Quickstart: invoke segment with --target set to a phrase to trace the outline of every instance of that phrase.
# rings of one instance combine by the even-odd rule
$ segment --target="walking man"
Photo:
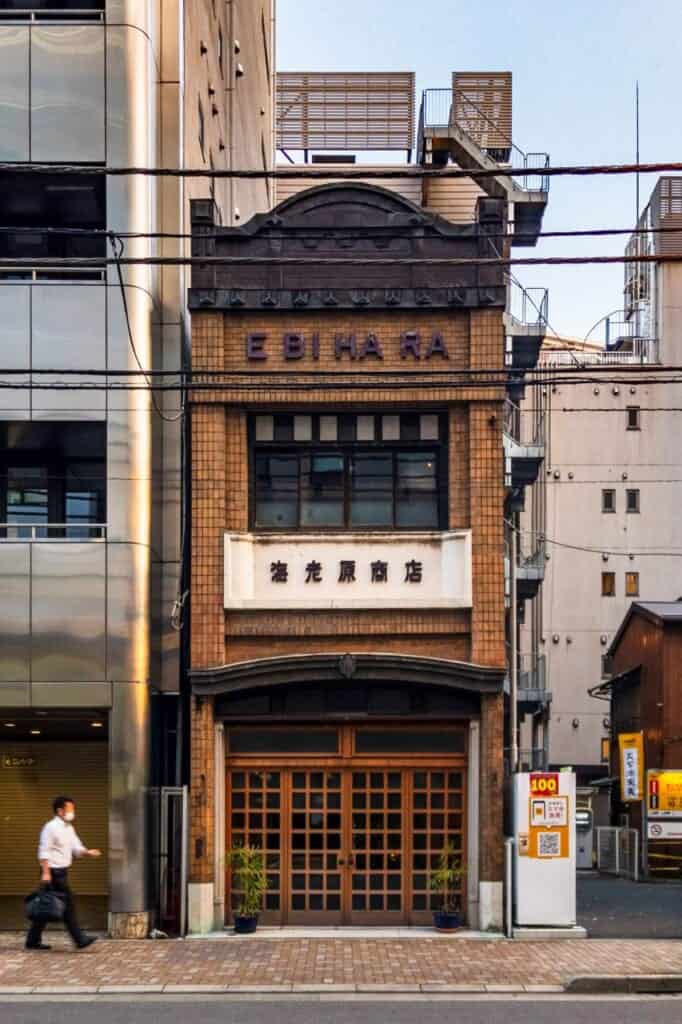
[[[86,848],[78,836],[72,824],[75,817],[75,803],[70,797],[61,795],[53,801],[54,817],[44,825],[40,835],[38,853],[41,870],[41,884],[50,885],[53,890],[60,893],[65,901],[64,923],[75,945],[82,950],[96,941],[95,937],[89,936],[80,929],[77,921],[73,897],[68,884],[68,873],[73,857],[87,856],[100,857],[100,850]],[[42,935],[45,924],[41,922],[32,922],[26,940],[26,949],[47,950],[52,948],[42,942]]]

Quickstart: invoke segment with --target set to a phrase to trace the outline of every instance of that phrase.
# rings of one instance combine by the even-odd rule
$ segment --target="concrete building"
[[[507,347],[518,393],[540,339],[507,323],[508,287],[502,268],[418,262],[493,256],[513,240],[528,243],[538,234],[547,187],[525,189],[505,177],[489,178],[482,196],[469,180],[442,179],[438,198],[430,180],[338,181],[354,150],[399,149],[414,153],[413,81],[410,75],[281,75],[279,145],[322,163],[334,146],[330,183],[295,182],[270,213],[233,228],[218,226],[210,198],[192,204],[195,253],[226,261],[194,266],[190,295],[193,380],[203,387],[191,392],[191,626],[192,748],[189,929],[200,933],[229,923],[238,897],[227,869],[229,849],[248,841],[264,850],[268,877],[262,919],[276,923],[369,924],[430,923],[434,899],[428,881],[447,842],[468,866],[460,896],[472,927],[500,927],[502,919],[506,642],[513,577],[505,560],[505,506],[538,473],[539,457],[517,434],[518,420],[505,416]],[[456,79],[439,106],[425,93],[416,148],[419,165],[496,167],[510,158],[506,130],[491,131],[486,113],[462,127],[461,111],[472,84]],[[480,100],[503,112],[512,107],[509,75],[474,76]],[[446,220],[435,208],[447,200],[459,211]],[[324,128],[326,105],[335,110],[334,132]],[[499,375],[484,387],[476,374],[491,370]]]
[[[660,364],[677,365],[682,347],[682,269],[679,263],[626,264],[624,308],[608,315],[584,345],[547,346],[540,357],[543,367],[580,367],[589,374],[587,384],[553,385],[545,396],[549,420],[546,468],[546,577],[542,595],[541,647],[548,664],[552,691],[549,757],[551,766],[573,765],[584,784],[608,773],[609,709],[587,693],[609,670],[608,649],[632,601],[675,601],[682,593],[679,554],[682,550],[682,527],[677,510],[682,500],[682,460],[679,443],[681,393],[679,383],[652,383],[646,369]],[[680,178],[661,177],[625,254],[678,255],[682,242],[682,182]],[[522,643],[530,640],[525,629]]]
[[[121,936],[145,936],[157,901],[155,787],[182,781],[179,702],[181,687],[180,631],[183,603],[182,451],[183,409],[179,391],[160,392],[151,401],[147,373],[164,370],[177,382],[189,339],[184,268],[105,263],[116,250],[126,257],[174,256],[188,252],[188,199],[207,185],[194,179],[103,174],[104,168],[268,167],[272,164],[273,12],[271,0],[69,0],[0,0],[0,159],[5,162],[69,165],[69,171],[4,172],[0,192],[0,362],[17,386],[0,391],[0,790],[5,810],[0,838],[0,927],[16,926],[22,919],[22,898],[35,882],[37,834],[56,792],[67,791],[78,801],[81,833],[106,856],[74,871],[75,890],[82,895],[85,923]],[[221,180],[210,186],[226,224],[271,205],[265,181],[241,186]],[[57,390],[63,381],[83,385],[79,390]]]

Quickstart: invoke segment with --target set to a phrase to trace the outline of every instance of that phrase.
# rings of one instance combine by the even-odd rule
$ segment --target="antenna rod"
[[[635,111],[636,131],[636,162],[639,166],[640,152],[640,125],[639,102],[639,82],[637,79],[636,84]],[[637,170],[636,177],[636,227],[639,223],[640,213],[640,174]]]

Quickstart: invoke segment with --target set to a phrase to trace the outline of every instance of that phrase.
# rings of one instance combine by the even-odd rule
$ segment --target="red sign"
[[[559,773],[531,773],[530,778],[530,793],[533,795],[556,795],[559,790]]]

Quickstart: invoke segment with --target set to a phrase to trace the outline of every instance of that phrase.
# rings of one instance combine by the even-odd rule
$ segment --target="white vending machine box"
[[[520,926],[571,927],[576,924],[576,828],[575,823],[576,801],[574,772],[520,772],[513,777],[514,848],[514,923]]]

